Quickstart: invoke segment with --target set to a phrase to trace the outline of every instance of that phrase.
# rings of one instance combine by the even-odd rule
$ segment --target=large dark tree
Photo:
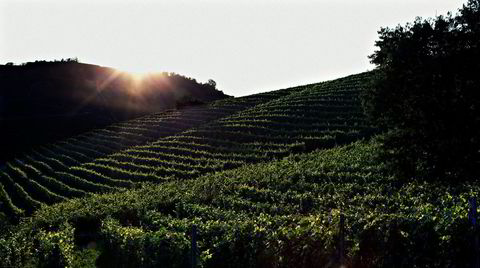
[[[382,28],[379,32],[379,40],[375,43],[378,49],[369,59],[378,67],[371,88],[364,94],[364,104],[366,112],[375,123],[386,131],[383,142],[383,155],[394,171],[404,176],[435,179],[472,179],[480,174],[480,14],[480,0],[471,0],[455,15],[439,16],[433,19],[422,20],[418,18],[412,23],[394,28]]]

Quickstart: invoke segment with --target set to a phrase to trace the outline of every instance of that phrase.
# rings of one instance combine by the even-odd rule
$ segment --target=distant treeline
[[[75,58],[69,58],[57,60],[50,61],[42,60],[37,60],[33,62],[27,62],[19,64],[19,66],[28,66],[44,64],[61,63],[72,62],[74,62],[78,63],[79,61],[77,57],[73,57]],[[9,62],[4,65],[8,66],[15,66],[15,63],[11,62]]]
[[[33,146],[42,144],[83,132],[87,130],[145,114],[188,105],[200,104],[214,100],[229,97],[217,89],[215,83],[212,79],[205,83],[199,83],[195,79],[172,73],[152,73],[139,77],[110,68],[89,64],[79,63],[77,57],[52,61],[36,61],[17,65],[10,63],[0,66],[0,163]]]

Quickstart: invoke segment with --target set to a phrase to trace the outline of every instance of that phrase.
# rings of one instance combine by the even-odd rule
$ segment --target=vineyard
[[[0,237],[0,256],[3,266],[79,267],[86,266],[113,267],[192,267],[195,262],[200,267],[336,267],[342,264],[353,267],[392,266],[420,267],[471,266],[472,243],[467,215],[469,197],[477,195],[478,182],[467,182],[454,185],[422,181],[399,182],[375,156],[379,145],[376,129],[369,126],[363,114],[359,96],[373,73],[368,72],[335,80],[238,98],[230,98],[203,105],[153,114],[85,133],[67,140],[43,146],[8,163],[0,170],[0,187],[1,209],[11,223]]]
[[[13,218],[31,214],[43,205],[50,205],[72,198],[86,196],[92,193],[104,193],[138,186],[144,182],[159,183],[174,179],[193,179],[203,174],[238,167],[246,164],[281,158],[295,152],[310,151],[319,148],[328,148],[353,141],[370,134],[372,129],[365,125],[358,97],[363,82],[369,73],[325,83],[218,101],[208,105],[164,112],[113,125],[40,148],[8,163],[0,173],[0,188],[4,204],[2,209],[9,216]]]

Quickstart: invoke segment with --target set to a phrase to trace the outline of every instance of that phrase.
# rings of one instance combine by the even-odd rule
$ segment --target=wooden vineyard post
[[[192,225],[191,242],[191,260],[192,268],[198,267],[197,266],[197,246],[196,235],[197,231],[196,226],[195,224]]]
[[[345,220],[343,212],[343,208],[340,212],[339,232],[339,259],[341,267],[343,267],[345,260],[345,229]]]
[[[480,268],[480,264],[479,245],[478,233],[477,222],[477,205],[476,198],[472,196],[469,200],[470,209],[468,214],[469,218],[470,221],[473,227],[473,237],[474,241],[473,242],[474,248],[473,252],[474,256],[474,267],[476,268]]]

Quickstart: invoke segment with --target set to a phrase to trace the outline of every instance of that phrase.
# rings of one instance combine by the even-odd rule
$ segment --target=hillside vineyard
[[[374,130],[367,125],[361,109],[359,95],[371,73],[362,73],[337,80],[247,96],[222,100],[205,105],[153,114],[85,133],[66,140],[38,148],[6,164],[0,171],[0,199],[3,204],[1,210],[13,220],[30,215],[41,206],[53,204],[72,198],[138,187],[143,182],[161,183],[167,181],[181,179],[192,179],[208,173],[239,167],[248,163],[255,163],[282,158],[293,153],[306,152],[321,148],[330,148],[336,145],[349,143],[372,134]]]

